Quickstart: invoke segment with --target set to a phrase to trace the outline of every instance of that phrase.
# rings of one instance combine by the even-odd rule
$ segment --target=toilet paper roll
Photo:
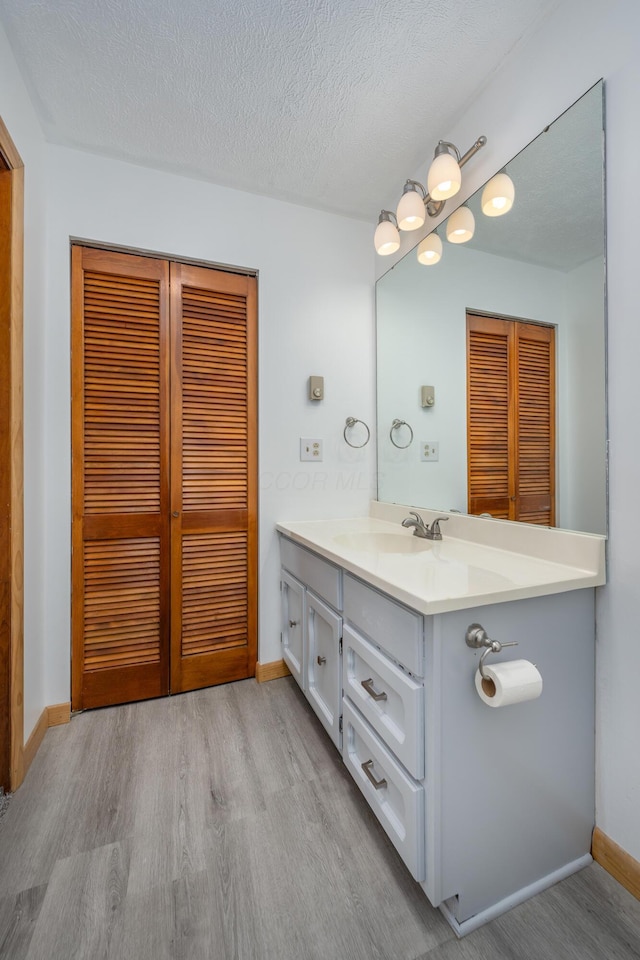
[[[534,699],[540,696],[543,686],[542,677],[535,665],[526,660],[516,660],[490,664],[484,663],[484,673],[488,679],[484,679],[478,670],[475,675],[475,685],[479,696],[484,703],[492,707],[500,707],[523,702]]]

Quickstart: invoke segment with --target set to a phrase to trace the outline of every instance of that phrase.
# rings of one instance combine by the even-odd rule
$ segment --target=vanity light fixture
[[[448,141],[439,141],[428,175],[427,181],[429,192],[420,182],[408,179],[405,183],[403,193],[398,205],[396,214],[386,210],[381,211],[374,238],[375,249],[379,255],[388,255],[396,252],[400,246],[400,237],[399,230],[407,231],[419,229],[425,222],[425,211],[431,217],[439,216],[444,206],[445,200],[458,192],[461,184],[461,169],[486,143],[488,139],[481,135],[462,157],[456,146]]]
[[[433,231],[420,242],[417,249],[417,258],[419,262],[424,265],[434,265],[441,259],[443,247],[442,242],[436,231]]]
[[[460,190],[462,179],[460,164],[460,153],[454,144],[440,140],[436,148],[433,160],[428,171],[427,184],[430,196],[435,200],[445,200],[453,196]]]
[[[481,203],[482,211],[486,216],[495,217],[504,215],[512,208],[515,194],[515,190],[513,182],[504,169],[487,182],[482,193]]]
[[[452,243],[459,244],[467,242],[472,239],[475,229],[475,219],[472,211],[468,206],[462,205],[455,210],[448,218],[446,224],[446,232],[447,240]]]
[[[396,213],[399,230],[410,231],[420,228],[425,223],[425,206],[427,198],[425,188],[417,181],[408,179],[405,184],[402,196],[398,204]]]
[[[400,246],[400,237],[397,225],[397,219],[394,213],[383,209],[380,214],[378,223],[374,237],[374,244],[377,253],[382,256],[390,255],[398,250]]]

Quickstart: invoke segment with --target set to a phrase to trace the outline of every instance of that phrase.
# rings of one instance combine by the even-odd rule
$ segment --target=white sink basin
[[[408,554],[420,553],[430,550],[433,542],[409,534],[390,532],[352,532],[336,535],[332,538],[337,545],[357,552]]]

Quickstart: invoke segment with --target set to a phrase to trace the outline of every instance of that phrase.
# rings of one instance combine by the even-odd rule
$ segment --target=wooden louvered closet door
[[[172,313],[172,469],[171,492],[172,524],[172,619],[171,688],[176,692],[253,675],[255,671],[257,626],[255,602],[248,602],[257,592],[256,550],[257,526],[256,456],[257,452],[257,362],[255,326],[256,308],[255,279],[176,263],[171,265]]]
[[[555,522],[555,331],[553,327],[520,321],[467,314],[468,508],[471,514],[490,513],[494,518],[516,520],[553,526]]]
[[[256,503],[255,481],[255,393],[249,380],[255,376],[255,279],[124,254],[74,247],[72,282],[73,553],[72,560],[72,707],[78,709],[137,700],[254,675],[256,654],[255,593]],[[183,277],[198,281],[183,292]],[[224,324],[236,324],[225,336]]]

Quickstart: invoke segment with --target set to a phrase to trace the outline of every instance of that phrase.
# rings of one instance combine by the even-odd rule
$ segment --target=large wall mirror
[[[379,500],[544,524],[605,535],[607,523],[606,484],[605,294],[603,128],[603,86],[600,82],[550,125],[505,167],[515,186],[515,200],[507,215],[487,217],[481,212],[481,189],[466,202],[475,217],[475,233],[467,243],[447,242],[445,221],[437,227],[443,246],[441,259],[433,265],[421,265],[413,249],[376,283],[377,342],[378,496]],[[548,461],[551,509],[536,497],[537,472]],[[508,514],[496,490],[507,482],[510,498],[521,512]]]

